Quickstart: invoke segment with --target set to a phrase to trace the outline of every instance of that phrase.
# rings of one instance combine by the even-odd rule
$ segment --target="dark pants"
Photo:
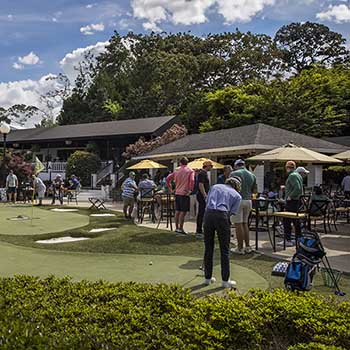
[[[206,204],[206,202],[202,194],[197,194],[196,199],[197,197],[198,207],[197,218],[196,233],[198,233],[202,234],[203,232],[203,222]]]
[[[284,218],[283,221],[284,228],[284,232],[286,239],[286,240],[290,241],[291,240],[291,236],[292,226],[291,228],[292,222],[293,222],[295,229],[295,234],[298,235],[302,232],[301,231],[300,221],[287,218]],[[300,202],[299,204],[299,200],[287,200],[286,203],[285,207],[285,211],[292,212],[297,212],[299,208]]]
[[[231,234],[229,217],[228,213],[219,211],[207,210],[204,216],[204,237],[205,247],[204,262],[205,278],[209,280],[212,276],[215,232],[217,232],[219,242],[221,259],[221,275],[223,281],[228,281],[230,276],[229,246],[230,240],[230,232]]]

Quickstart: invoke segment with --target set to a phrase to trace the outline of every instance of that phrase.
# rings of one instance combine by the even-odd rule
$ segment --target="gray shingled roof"
[[[326,141],[333,142],[338,144],[343,145],[347,147],[350,147],[350,136],[341,136],[339,137],[335,137],[325,138]]]
[[[91,137],[101,138],[111,136],[152,134],[169,123],[170,123],[178,118],[174,116],[169,116],[165,117],[161,117],[138,119],[122,120],[118,121],[90,123],[82,124],[59,126],[48,128],[40,128],[17,130],[12,131],[6,139],[10,142],[15,142],[48,141],[72,139],[79,139]]]
[[[260,123],[229,129],[221,130],[199,134],[194,134],[160,147],[147,154],[143,155],[142,158],[146,158],[150,156],[154,157],[169,154],[180,154],[186,152],[190,153],[194,151],[208,151],[215,152],[215,149],[224,149],[231,148],[244,149],[245,145],[250,146],[246,149],[272,149],[286,144],[290,142],[316,151],[333,154],[347,149],[344,146],[316,138],[274,127]]]

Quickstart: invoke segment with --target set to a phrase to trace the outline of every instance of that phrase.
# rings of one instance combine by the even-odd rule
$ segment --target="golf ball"
[[[153,262],[151,261],[150,260],[149,265],[153,265]]]

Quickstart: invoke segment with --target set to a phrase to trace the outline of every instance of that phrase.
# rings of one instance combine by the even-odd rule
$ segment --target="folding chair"
[[[104,204],[106,202],[102,199],[94,197],[87,198],[91,204],[92,205],[88,208],[91,210],[93,209],[100,210],[106,210],[106,208]]]

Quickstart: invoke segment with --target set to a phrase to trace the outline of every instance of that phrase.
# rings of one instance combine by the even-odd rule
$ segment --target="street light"
[[[11,130],[10,126],[7,123],[3,122],[0,125],[0,132],[3,136],[3,159],[2,166],[4,169],[5,171],[5,166],[6,148],[6,142],[7,134],[9,134]]]
[[[0,125],[0,132],[3,136],[4,150],[4,158],[5,160],[6,148],[6,142],[7,134],[9,134],[11,130],[10,126],[7,123],[3,122]]]

